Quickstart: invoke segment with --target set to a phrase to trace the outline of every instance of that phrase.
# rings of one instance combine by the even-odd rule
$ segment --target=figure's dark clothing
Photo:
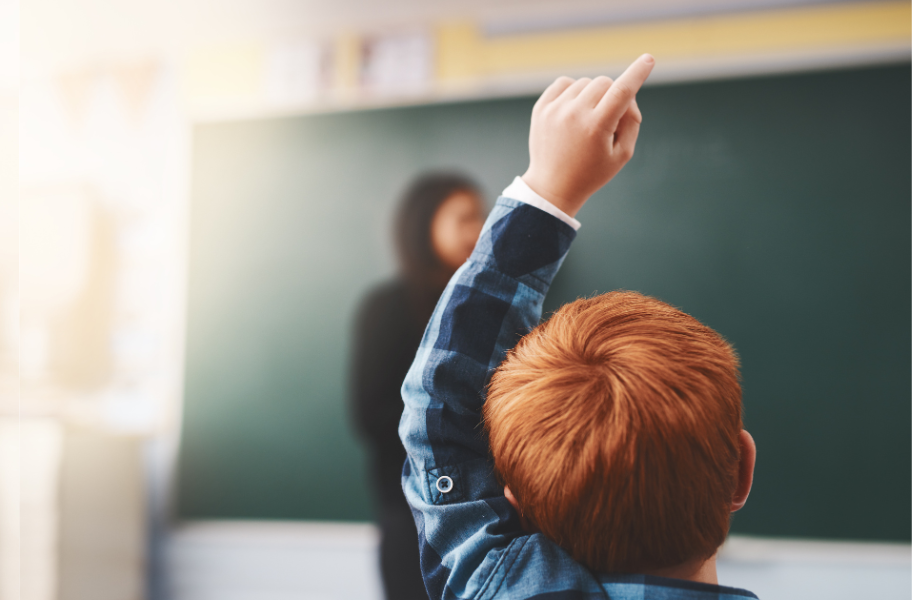
[[[368,449],[369,462],[381,536],[380,553],[381,570],[387,600],[428,599],[420,572],[417,534],[415,524],[401,487],[401,473],[406,454],[398,435],[398,425],[403,409],[400,388],[417,350],[425,327],[442,289],[415,289],[398,279],[373,289],[363,301],[356,321],[353,351],[351,400],[352,416],[357,429]]]

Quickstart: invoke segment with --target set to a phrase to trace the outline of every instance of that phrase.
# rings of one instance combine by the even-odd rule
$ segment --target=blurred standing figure
[[[467,177],[451,173],[430,173],[419,177],[408,189],[400,205],[395,225],[395,239],[400,266],[399,275],[370,291],[362,302],[356,322],[351,377],[351,406],[355,425],[369,451],[378,522],[381,534],[380,553],[381,571],[387,600],[428,599],[421,576],[416,526],[401,489],[401,473],[406,454],[398,435],[398,425],[403,409],[400,388],[417,350],[426,325],[441,294],[450,278],[471,254],[484,222],[484,206],[477,185]]]

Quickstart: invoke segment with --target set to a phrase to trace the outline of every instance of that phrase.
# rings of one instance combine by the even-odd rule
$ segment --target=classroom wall
[[[733,343],[742,358],[746,425],[758,442],[759,456],[752,500],[734,521],[733,531],[761,535],[909,541],[910,534],[910,344],[910,116],[909,64],[897,66],[645,88],[638,97],[645,119],[635,158],[578,216],[584,225],[547,302],[548,311],[579,296],[623,288],[658,296],[703,320]],[[362,520],[370,518],[370,489],[362,450],[350,433],[346,413],[346,372],[353,313],[362,294],[393,272],[389,220],[399,193],[413,175],[430,167],[459,167],[479,178],[491,200],[527,163],[526,138],[533,97],[205,124],[194,129],[185,403],[178,481],[179,518]]]

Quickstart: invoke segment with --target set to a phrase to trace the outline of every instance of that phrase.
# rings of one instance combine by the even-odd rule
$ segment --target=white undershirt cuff
[[[503,191],[502,195],[509,198],[531,205],[561,220],[576,230],[580,229],[581,224],[578,220],[568,215],[556,206],[535,192],[524,182],[520,176],[517,176],[509,186]]]

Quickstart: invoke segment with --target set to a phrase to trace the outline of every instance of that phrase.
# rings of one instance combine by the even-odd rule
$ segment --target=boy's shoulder
[[[733,600],[756,599],[756,595],[746,590],[730,587],[641,574],[598,574],[592,572],[575,560],[560,547],[542,534],[532,534],[518,537],[505,549],[479,598],[503,600],[580,600],[597,599],[628,600],[647,598],[655,600]]]

